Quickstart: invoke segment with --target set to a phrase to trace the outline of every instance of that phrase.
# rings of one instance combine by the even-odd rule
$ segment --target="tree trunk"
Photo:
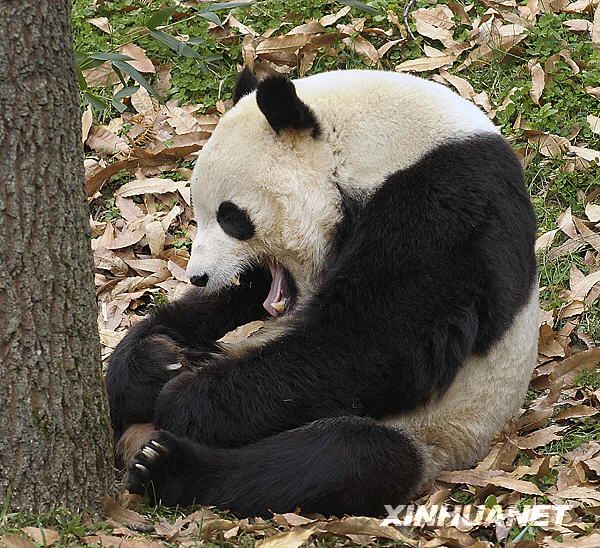
[[[89,236],[88,212],[84,196],[80,114],[70,26],[70,0],[0,0],[0,241],[0,505],[8,501],[12,510],[39,512],[57,508],[98,510],[113,481],[112,451],[101,366],[93,286],[93,267]]]

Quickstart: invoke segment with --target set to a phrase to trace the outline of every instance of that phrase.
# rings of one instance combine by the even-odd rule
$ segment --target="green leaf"
[[[179,55],[185,56],[190,58],[201,59],[200,54],[188,46],[188,45],[169,34],[158,30],[151,30],[150,32],[151,36],[175,51]]]
[[[126,55],[115,53],[96,53],[89,56],[94,59],[105,61],[129,61],[136,60]]]
[[[380,13],[376,9],[361,2],[356,0],[338,0],[338,3],[345,5],[352,6],[350,7],[355,7],[363,11],[373,14]]]
[[[198,45],[205,44],[207,40],[201,37],[190,37],[186,42],[187,45]]]
[[[229,2],[217,2],[209,5],[205,7],[202,11],[218,11],[228,9],[232,9],[240,7],[245,7],[253,5],[256,1],[233,1]]]
[[[221,22],[218,16],[214,13],[210,11],[202,11],[198,13],[199,16],[209,20],[210,21],[220,26]]]
[[[114,94],[114,98],[119,100],[132,95],[138,91],[139,90],[139,86],[129,86],[131,87],[126,87],[120,90]]]
[[[113,99],[111,102],[112,106],[120,113],[122,113],[126,111],[127,109],[126,105],[125,105],[119,101],[117,101]]]
[[[119,79],[121,84],[123,87],[127,87],[127,83],[121,71],[117,68],[116,68],[113,63],[112,67],[114,71],[117,75]]]
[[[220,60],[223,58],[222,54],[218,53],[216,53],[204,57],[203,60],[207,62],[211,62],[215,61]]]
[[[84,63],[87,59],[89,59],[88,55],[78,51],[73,52],[75,53],[75,59],[76,65],[80,65]]]
[[[88,87],[87,83],[82,73],[81,69],[78,65],[76,68],[78,80],[79,87],[81,91],[85,91]]]
[[[485,500],[485,508],[490,509],[494,508],[498,503],[497,504],[497,499],[495,495],[491,494]]]
[[[145,22],[145,26],[152,30],[156,29],[156,27],[161,25],[165,23],[170,17],[175,10],[176,10],[177,6],[173,6],[165,8],[152,12],[148,18]]]
[[[102,65],[105,61],[101,60],[93,59],[89,56],[81,53],[76,53],[76,65],[82,70],[90,69]]]
[[[89,92],[84,92],[84,98],[91,106],[97,110],[103,111],[108,108],[108,103],[104,99]]]
[[[128,63],[120,61],[113,61],[112,63],[113,67],[127,74],[135,81],[143,87],[152,95],[160,99],[159,95],[156,91],[148,82],[141,73]]]

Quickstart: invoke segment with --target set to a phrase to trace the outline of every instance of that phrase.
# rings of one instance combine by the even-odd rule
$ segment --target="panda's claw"
[[[157,449],[164,452],[168,452],[167,448],[155,440],[151,440],[150,443],[151,444]]]
[[[154,449],[147,445],[142,449],[142,452],[148,459],[153,460],[159,457],[159,453]]]
[[[139,470],[145,474],[148,474],[149,472],[149,471],[147,467],[139,463],[135,463],[135,468]]]
[[[153,500],[163,492],[163,484],[171,469],[179,468],[173,464],[173,459],[177,459],[180,452],[180,444],[175,436],[166,432],[160,432],[156,439],[152,439],[141,448],[132,461],[129,466],[126,484],[129,492],[142,495],[146,494]]]

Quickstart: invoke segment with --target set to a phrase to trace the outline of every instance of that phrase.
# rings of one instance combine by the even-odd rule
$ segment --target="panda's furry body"
[[[129,465],[129,483],[134,492],[145,490],[165,504],[211,504],[245,515],[301,510],[328,513],[380,514],[384,504],[398,505],[421,491],[440,471],[472,465],[485,454],[491,438],[518,409],[525,394],[536,355],[538,305],[534,246],[535,220],[517,157],[481,111],[443,86],[411,76],[383,72],[349,71],[326,73],[293,82],[274,76],[260,83],[246,70],[238,80],[235,105],[223,118],[199,156],[191,183],[198,228],[188,269],[191,280],[204,288],[191,290],[185,299],[161,308],[130,330],[111,358],[107,379],[113,425],[118,436],[135,423],[154,423],[157,431]],[[230,345],[214,342],[239,325],[277,315],[251,339]]]

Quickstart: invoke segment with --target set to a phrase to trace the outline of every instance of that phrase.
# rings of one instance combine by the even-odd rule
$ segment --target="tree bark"
[[[80,113],[70,25],[70,0],[0,0],[0,209],[0,505],[8,500],[11,510],[39,512],[57,508],[98,510],[114,479],[107,406],[101,374],[100,351],[93,286],[93,265],[89,237],[88,213],[84,195]]]

